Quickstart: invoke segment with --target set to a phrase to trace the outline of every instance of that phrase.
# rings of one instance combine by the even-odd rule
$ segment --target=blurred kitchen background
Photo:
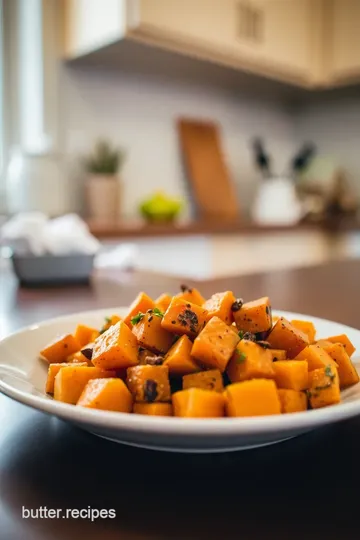
[[[28,259],[96,255],[96,267],[130,267],[201,278],[315,264],[337,258],[360,257],[360,0],[0,0],[0,196],[2,268],[14,257],[16,272],[27,271]],[[53,276],[42,261],[42,275],[32,274],[23,282],[36,277],[40,283]]]

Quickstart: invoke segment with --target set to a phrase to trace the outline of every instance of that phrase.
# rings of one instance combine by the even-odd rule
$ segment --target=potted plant
[[[109,220],[114,219],[118,216],[120,203],[120,180],[117,174],[123,164],[125,155],[122,149],[110,146],[112,145],[104,140],[100,140],[96,145],[91,155],[84,159],[84,166],[89,176],[86,181],[86,199],[89,217],[95,219],[104,219]]]

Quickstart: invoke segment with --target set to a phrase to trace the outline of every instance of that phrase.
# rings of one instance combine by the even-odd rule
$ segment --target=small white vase
[[[104,220],[114,220],[118,217],[119,213],[120,186],[120,182],[118,177],[114,175],[99,175],[91,175],[86,181],[85,187],[87,208],[89,217],[93,219]]]
[[[265,180],[259,187],[252,209],[251,216],[254,222],[260,225],[286,226],[293,225],[299,222],[303,214],[302,206],[297,196],[295,188],[291,179],[285,178],[274,178]]]

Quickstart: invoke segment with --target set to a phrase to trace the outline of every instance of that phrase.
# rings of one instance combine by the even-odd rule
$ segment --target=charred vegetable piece
[[[138,344],[135,336],[130,330],[124,321],[120,321],[112,326],[96,340],[93,350],[92,359],[92,363],[96,366],[105,369],[118,369],[125,368],[138,364]]]
[[[167,366],[162,366],[141,365],[127,369],[127,385],[136,402],[146,402],[150,403],[155,402],[167,402],[171,400],[171,396],[169,380],[169,374]]]
[[[192,343],[188,336],[183,335],[174,344],[166,355],[164,365],[168,366],[170,376],[181,376],[197,372],[201,369],[199,366],[191,356]]]
[[[304,390],[308,388],[308,363],[304,360],[286,360],[282,361],[279,361],[273,364],[273,368],[275,372],[275,381],[278,387],[282,389],[289,389],[299,391]]]
[[[138,294],[138,295],[132,303],[126,316],[124,319],[124,321],[131,330],[133,325],[131,320],[140,315],[138,314],[145,314],[149,309],[153,309],[155,306],[154,302],[146,293],[142,292]],[[134,321],[135,323],[139,321]]]
[[[305,347],[309,345],[309,341],[308,336],[296,328],[287,320],[283,317],[280,317],[273,327],[266,340],[270,343],[271,348],[276,349],[282,349],[286,351],[287,357],[291,359],[296,357]]]
[[[243,382],[232,384],[226,387],[225,394],[227,401],[227,415],[233,417],[241,417],[281,414],[281,406],[275,382],[269,379],[254,379]]]
[[[237,333],[230,327],[225,324],[222,320],[217,317],[213,317],[208,323],[195,340],[192,348],[191,355],[203,365],[209,368],[218,368],[221,372],[225,371],[227,365],[240,339]]]
[[[78,406],[96,409],[120,412],[130,413],[132,409],[132,396],[125,384],[120,378],[109,378],[107,379],[94,379],[89,381],[85,387],[77,403]]]
[[[185,375],[183,378],[183,389],[185,390],[191,388],[201,388],[201,389],[214,391],[222,393],[224,390],[223,378],[221,373],[217,368],[212,370],[204,371],[193,374]]]
[[[337,365],[328,353],[322,348],[318,345],[313,344],[305,348],[296,356],[296,360],[306,360],[308,363],[308,367],[309,371],[320,368],[324,367],[329,364],[334,365],[332,366],[337,367]]]
[[[164,403],[158,402],[156,403],[135,403],[133,408],[133,412],[137,414],[156,416],[173,416],[173,408],[171,403]]]
[[[179,417],[206,418],[223,417],[225,412],[225,399],[222,393],[196,388],[192,388],[180,391],[173,394],[172,399],[174,415]]]
[[[307,410],[307,397],[304,392],[287,389],[279,389],[278,393],[281,405],[281,413],[288,413],[301,412]]]
[[[335,343],[328,346],[324,347],[324,351],[336,362],[339,376],[340,386],[341,388],[345,388],[359,382],[359,376],[357,372],[355,367],[346,351],[345,347],[340,343]]]
[[[308,395],[312,409],[314,409],[336,404],[340,402],[340,391],[339,378],[337,370],[334,366],[329,364],[328,366],[317,369],[309,373],[309,388]]]
[[[205,299],[201,294],[196,288],[185,286],[187,285],[182,285],[181,287],[181,291],[176,297],[186,302],[189,302],[196,305],[201,306],[205,303]]]
[[[185,334],[190,337],[194,337],[202,330],[206,323],[207,311],[199,306],[175,297],[174,297],[165,313],[161,324],[163,329],[175,334],[181,335]]]
[[[141,318],[139,322],[133,325],[132,332],[136,337],[139,344],[143,347],[153,352],[163,354],[167,353],[173,342],[174,336],[162,327],[162,315],[160,311],[150,310]]]
[[[54,390],[54,399],[60,401],[75,405],[80,397],[81,394],[89,380],[94,379],[115,377],[117,372],[109,370],[103,370],[97,367],[79,366],[72,365],[67,367],[61,368],[55,377]]]
[[[207,319],[209,320],[215,315],[229,325],[233,322],[233,317],[231,308],[236,300],[234,295],[230,290],[225,292],[219,293],[214,294],[211,298],[204,303],[203,306],[208,312]]]
[[[56,339],[40,351],[40,355],[49,363],[61,363],[66,361],[68,357],[78,351],[81,347],[79,343],[72,334],[66,334]]]
[[[249,302],[243,304],[240,310],[233,311],[233,316],[238,329],[247,332],[257,333],[270,331],[272,323],[271,305],[268,297],[262,297],[262,298]]]
[[[258,378],[274,378],[275,374],[273,364],[272,356],[269,350],[263,348],[253,341],[241,340],[232,356],[227,368],[227,373],[231,382],[233,383]]]

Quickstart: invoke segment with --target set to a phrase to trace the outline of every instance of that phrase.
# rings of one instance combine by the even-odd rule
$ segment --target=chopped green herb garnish
[[[141,312],[138,312],[138,314],[134,316],[131,320],[131,324],[134,325],[135,325],[140,322],[143,318],[145,314]]]
[[[105,322],[109,324],[110,322],[111,324],[112,319],[109,317],[105,317]]]
[[[242,340],[244,336],[244,333],[241,329],[238,333],[238,335],[240,339],[241,340]]]
[[[332,380],[334,379],[335,375],[332,371],[331,365],[328,365],[326,366],[324,371],[326,376],[330,378]]]
[[[158,309],[160,308],[155,307],[153,310],[153,314],[157,316],[158,317],[162,318],[164,315],[164,313],[163,312]]]
[[[99,333],[100,335],[104,333],[108,328],[111,323],[112,319],[109,317],[105,317],[104,320],[105,320],[105,324],[103,326],[99,331]]]
[[[237,364],[243,363],[246,360],[247,356],[244,352],[240,351],[237,348],[237,355],[236,360]]]

